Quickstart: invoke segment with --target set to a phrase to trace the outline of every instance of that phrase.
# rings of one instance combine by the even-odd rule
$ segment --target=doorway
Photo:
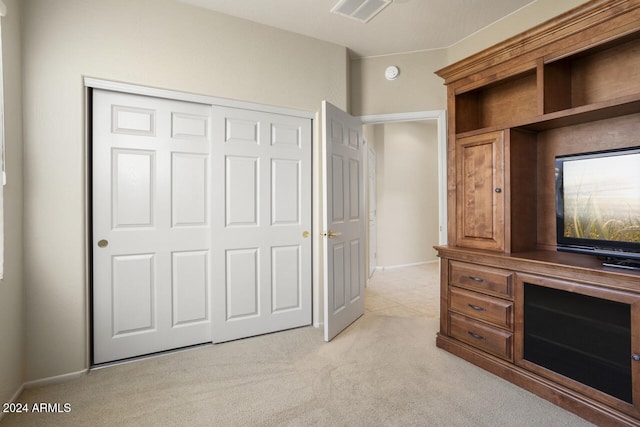
[[[369,269],[373,272],[372,263],[377,263],[378,268],[389,268],[416,265],[437,260],[433,246],[446,244],[446,111],[427,111],[414,113],[393,114],[361,117],[369,150],[374,153],[369,159],[375,159],[376,164],[367,168],[376,169],[375,177],[370,178],[369,185],[377,187],[376,193],[368,197],[370,227],[368,233],[369,249],[367,258]]]

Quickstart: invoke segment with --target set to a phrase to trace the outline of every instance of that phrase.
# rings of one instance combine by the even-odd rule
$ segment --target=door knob
[[[340,232],[335,232],[331,230],[329,230],[327,234],[326,232],[326,236],[331,239],[332,238],[337,237],[342,235],[342,233]]]
[[[107,240],[103,239],[99,241],[98,241],[97,245],[99,246],[97,247],[103,248],[107,247],[109,242]]]

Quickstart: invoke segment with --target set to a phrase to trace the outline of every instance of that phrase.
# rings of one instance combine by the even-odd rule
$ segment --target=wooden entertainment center
[[[437,345],[598,425],[640,425],[640,271],[603,267],[595,256],[556,251],[555,182],[554,161],[556,156],[640,145],[640,0],[595,0],[437,72],[446,82],[448,94],[448,246],[436,247],[441,260],[441,317]],[[556,298],[568,301],[570,309],[564,310]]]

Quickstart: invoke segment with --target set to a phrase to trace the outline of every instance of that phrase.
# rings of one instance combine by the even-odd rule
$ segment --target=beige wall
[[[419,111],[446,110],[446,90],[441,79],[434,74],[437,70],[480,51],[587,2],[589,0],[537,0],[507,17],[479,31],[450,47],[441,49],[386,56],[352,59],[350,78],[350,110],[353,115],[369,115]],[[397,80],[389,81],[384,78],[384,70],[390,65],[397,65],[401,71]]]
[[[368,132],[373,139],[371,143],[376,150],[377,244],[377,267],[393,267],[436,260],[436,253],[432,246],[438,244],[438,173],[437,126],[434,120],[409,122],[391,123],[372,125],[376,128],[375,132]]]
[[[433,73],[436,69],[446,66],[446,50],[433,50],[422,52],[366,58],[352,59],[351,64],[350,80],[351,106],[351,114],[356,116],[405,112],[440,110],[446,109],[446,92],[442,80]],[[391,65],[396,65],[400,70],[400,75],[394,80],[386,80],[384,76],[385,69]]]
[[[88,331],[86,263],[85,160],[83,76],[92,77],[313,111],[319,110],[323,98],[342,108],[347,108],[347,51],[342,47],[207,11],[170,0],[23,0],[24,114],[25,273],[27,318],[26,341],[26,380],[33,380],[84,370],[88,360]]]
[[[518,34],[576,7],[588,2],[589,0],[537,0],[533,2],[508,16],[462,40],[447,49],[447,62],[450,64],[465,58],[471,55]]]
[[[0,403],[9,402],[12,396],[18,391],[24,380],[24,338],[25,334],[24,317],[24,302],[22,232],[23,199],[22,180],[22,121],[20,39],[19,25],[20,17],[20,0],[4,0],[8,12],[6,17],[2,18],[2,49],[4,73],[5,119],[5,139],[7,184],[4,188],[4,279],[0,281]]]

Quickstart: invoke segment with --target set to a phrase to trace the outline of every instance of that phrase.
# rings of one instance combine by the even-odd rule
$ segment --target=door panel
[[[272,288],[273,312],[297,309],[301,308],[301,296],[302,290],[300,287],[302,283],[301,278],[301,250],[300,246],[289,246],[272,248]]]
[[[327,238],[325,248],[325,305],[324,309],[325,333],[325,341],[330,340],[364,313],[364,249],[365,233],[363,173],[364,151],[362,133],[362,126],[359,120],[342,111],[325,101],[323,105],[323,120],[325,125],[323,149],[326,168],[324,185],[325,199],[324,225]]]
[[[117,337],[135,332],[147,331],[155,329],[155,317],[154,313],[155,307],[155,283],[153,274],[154,268],[154,256],[150,254],[142,254],[127,256],[117,256],[113,257],[112,273],[113,271],[112,290],[113,305],[111,308],[114,328],[113,335]]]
[[[173,260],[172,264],[173,276],[172,284],[173,304],[173,310],[172,317],[174,326],[206,321],[210,318],[208,311],[209,284],[208,271],[209,259],[207,251],[186,251],[172,253]]]
[[[93,213],[93,363],[101,363],[211,341],[211,330],[209,296],[210,260],[210,144],[211,106],[98,90],[93,91],[92,195]]]
[[[140,227],[153,226],[153,193],[155,185],[155,152],[140,151],[113,149],[113,170],[112,174],[113,182],[113,199],[112,203],[114,228],[119,228],[135,226]]]
[[[351,263],[350,270],[351,277],[350,280],[350,302],[353,303],[360,299],[364,299],[364,296],[361,287],[363,280],[361,276],[361,267],[364,263],[361,257],[362,252],[361,243],[363,239],[357,239],[350,242],[350,250],[351,250],[349,258]]]
[[[256,316],[260,314],[258,301],[259,295],[259,279],[258,275],[259,253],[259,249],[255,248],[248,249],[230,250],[226,251],[227,260],[226,265],[226,320],[233,320]]]
[[[173,227],[208,226],[209,216],[207,201],[210,184],[207,180],[209,175],[208,170],[208,156],[199,154],[179,153],[172,153],[172,223]]]
[[[214,255],[214,282],[213,293],[214,343],[311,324],[311,238],[305,232],[311,231],[311,120],[289,116],[224,107],[214,107],[214,124],[215,140],[221,142],[214,145],[215,179],[225,184],[215,190],[214,200],[222,201],[222,209],[214,214],[213,240],[225,242],[224,250],[217,248]]]
[[[272,182],[271,197],[272,212],[271,216],[273,225],[297,224],[300,222],[301,190],[301,161],[297,160],[272,159],[271,172],[272,170],[271,184]]]
[[[226,161],[226,178],[224,182],[226,183],[226,225],[229,227],[258,226],[259,183],[258,179],[260,160],[256,157],[227,156]]]

